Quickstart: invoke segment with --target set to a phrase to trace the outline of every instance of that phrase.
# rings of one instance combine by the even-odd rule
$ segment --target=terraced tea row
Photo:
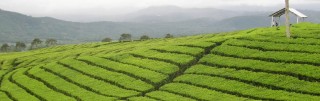
[[[276,37],[269,35],[251,35],[249,36],[243,36],[236,38],[238,39],[254,41],[271,42],[285,44],[294,44],[311,45],[320,45],[319,39],[312,39],[300,38],[290,39],[283,37]]]
[[[316,54],[320,54],[320,45],[311,45],[293,44],[285,44],[281,43],[267,42],[254,41],[244,40],[234,39],[232,40],[228,40],[225,44],[233,46],[247,47],[248,48],[261,50],[266,51],[285,51],[290,52],[307,53]]]
[[[301,80],[312,81],[312,82],[319,81],[319,68],[316,66],[299,64],[295,64],[277,63],[269,62],[257,60],[231,57],[216,55],[210,54],[212,55],[205,56],[200,62],[207,65],[216,66],[226,67],[230,68],[241,69],[252,71],[262,72],[279,74],[284,75],[295,77]]]
[[[292,29],[294,38],[285,38],[283,26],[278,31],[273,28],[258,28],[241,31],[231,32],[219,34],[206,34],[179,38],[157,39],[143,41],[100,43],[91,43],[85,44],[56,46],[48,48],[18,53],[0,54],[0,99],[4,101],[24,101],[53,100],[102,101],[126,100],[141,101],[172,101],[177,100],[181,101],[244,100],[314,100],[316,101],[320,99],[320,83],[320,61],[320,42],[317,36],[319,32],[319,25],[309,24],[293,25]]]
[[[71,81],[63,78],[62,78],[56,74],[54,74],[50,72],[44,71],[46,70],[39,68],[41,67],[35,67],[28,71],[28,75],[47,85],[51,85],[48,87],[52,87],[52,89],[55,89],[63,92],[70,95],[74,96],[75,98],[88,101],[93,100],[113,100],[116,98],[110,97],[109,97],[99,94],[96,92],[89,90],[91,89],[85,88],[83,87],[85,86],[78,86],[80,85],[73,83],[75,82],[69,82]]]
[[[292,52],[266,51],[254,49],[252,49],[244,47],[233,46],[227,45],[223,45],[223,46],[215,48],[216,49],[212,50],[213,53],[227,55],[237,57],[245,58],[250,59],[254,59],[267,61],[274,62],[281,62],[299,64],[304,64],[311,65],[320,66],[320,58],[320,54],[301,53]]]
[[[59,62],[60,65],[61,63],[65,67],[70,69],[81,73],[84,75],[89,76],[96,79],[115,85],[122,88],[127,89],[133,90],[141,92],[150,90],[154,87],[152,85],[142,81],[136,78],[131,77],[127,75],[120,73],[109,71],[105,69],[99,67],[93,66],[81,61],[73,59],[66,59]]]
[[[233,80],[244,83],[253,85],[255,86],[269,88],[275,90],[284,90],[284,91],[300,93],[319,96],[320,94],[320,89],[319,91],[320,85],[316,82],[310,82],[302,80],[300,80],[294,77],[289,76],[270,73],[262,72],[257,72],[245,70],[238,70],[233,68],[219,67],[214,67],[200,64],[192,67],[185,72],[187,74],[194,74],[210,76],[215,77],[220,77],[226,79]]]
[[[190,84],[210,89],[237,96],[242,97],[250,98],[258,100],[291,100],[293,96],[296,100],[306,100],[307,97],[308,99],[309,100],[316,100],[320,98],[319,96],[303,95],[305,94],[294,93],[278,90],[274,90],[266,88],[258,87],[248,84],[240,82],[234,80],[226,79],[218,77],[214,77],[203,75],[190,74],[186,74],[179,77],[174,80],[176,82]]]

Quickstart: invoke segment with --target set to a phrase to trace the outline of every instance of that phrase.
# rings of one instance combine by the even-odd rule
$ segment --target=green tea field
[[[24,52],[8,53],[0,53],[0,101],[112,101],[116,100],[143,101],[230,101],[253,100],[272,100],[279,101],[287,100],[310,101],[320,101],[320,24],[306,23],[303,23],[292,26],[292,38],[285,38],[285,28],[281,26],[279,31],[274,28],[257,28],[233,32],[229,32],[216,34],[204,34],[177,38],[159,39],[153,39],[144,41],[122,42],[98,43],[91,43],[71,45],[63,45]]]

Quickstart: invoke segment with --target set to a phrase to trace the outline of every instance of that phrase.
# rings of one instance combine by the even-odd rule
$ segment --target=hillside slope
[[[147,35],[154,38],[164,37],[168,33],[174,34],[176,36],[183,36],[201,33],[230,31],[249,28],[269,26],[270,23],[269,12],[264,13],[248,12],[246,16],[240,16],[243,15],[234,12],[215,9],[183,9],[175,8],[170,14],[166,14],[168,10],[165,8],[147,9],[145,13],[139,12],[135,12],[139,14],[134,16],[136,14],[125,16],[128,17],[135,17],[129,22],[107,22],[109,21],[102,22],[82,23],[65,21],[48,17],[33,17],[13,12],[2,10],[0,10],[0,44],[7,43],[14,43],[20,41],[30,43],[35,38],[45,39],[52,38],[57,39],[60,44],[100,41],[104,38],[109,37],[115,40],[119,39],[120,35],[123,33],[128,33],[132,34],[133,38],[136,39],[143,35]],[[320,13],[316,11],[302,11],[310,17],[306,21],[315,22],[320,22],[319,17],[318,17]],[[164,16],[156,16],[161,10]],[[152,21],[157,21],[153,23]]]
[[[125,100],[146,101],[167,100],[172,101],[177,100],[181,101],[212,100],[286,100],[302,100],[315,101],[320,99],[320,24],[303,23],[292,26],[293,38],[289,39],[285,38],[283,26],[278,31],[274,28],[259,28],[227,33],[198,35],[179,38],[165,39],[155,39],[144,41],[140,41],[117,43],[91,43],[75,45],[70,45],[58,46],[26,52],[0,54],[0,95],[1,101],[18,101],[26,100],[30,101],[43,100],[77,100],[95,101],[104,100]]]

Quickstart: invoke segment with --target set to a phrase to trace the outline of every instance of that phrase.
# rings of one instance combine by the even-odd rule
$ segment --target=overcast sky
[[[0,9],[2,9],[21,13],[33,16],[45,16],[58,17],[64,15],[64,16],[68,15],[72,17],[72,15],[79,15],[83,14],[92,15],[98,15],[102,13],[112,15],[123,14],[135,11],[141,9],[153,6],[172,5],[187,8],[223,8],[227,6],[237,6],[241,5],[260,6],[271,6],[280,5],[284,4],[284,0],[0,0]],[[291,4],[294,5],[300,4],[303,5],[320,5],[320,0],[290,0]]]

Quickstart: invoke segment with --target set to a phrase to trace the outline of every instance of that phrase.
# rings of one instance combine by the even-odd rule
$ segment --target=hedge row
[[[99,101],[100,100],[114,100],[117,98],[111,97],[109,97],[101,95],[91,91],[91,90],[84,88],[66,80],[62,78],[61,77],[46,71],[42,69],[39,68],[41,67],[33,67],[28,73],[28,74],[33,76],[38,79],[44,82],[49,85],[51,85],[57,89],[81,99],[82,100],[90,101],[91,100]]]
[[[222,54],[235,56],[243,58],[247,58],[264,60],[272,62],[284,62],[288,63],[305,64],[320,66],[320,54],[301,53],[290,52],[286,52],[280,51],[282,52],[276,51],[265,51],[261,50],[253,49],[243,47],[224,45],[221,46],[216,48],[212,50],[212,53],[220,53]]]
[[[102,68],[90,65],[84,62],[73,59],[65,59],[60,61],[60,63],[68,66],[64,66],[66,67],[76,71],[80,72],[85,75],[87,75],[100,80],[108,82],[115,85],[120,86],[124,88],[140,91],[147,91],[153,88],[153,86],[142,81],[136,78],[134,78],[124,74],[110,71],[103,69]]]
[[[132,90],[128,90],[120,88],[116,86],[102,81],[82,74],[81,73],[65,67],[56,63],[51,63],[49,64],[44,66],[44,68],[56,73],[65,79],[68,79],[73,82],[89,88],[90,89],[103,95],[111,97],[126,97],[138,95],[141,93]],[[91,83],[88,83],[89,82]]]
[[[199,100],[214,101],[231,101],[238,100],[236,101],[245,100],[249,100],[246,98],[240,97],[232,95],[231,95],[217,91],[212,90],[205,88],[195,86],[187,84],[181,83],[169,83],[171,84],[167,84],[160,88],[160,90],[168,91],[180,94],[180,95],[190,97],[193,99]]]
[[[117,62],[109,60],[102,58],[87,56],[85,57],[80,57],[77,59],[84,61],[89,64],[92,65],[101,67],[110,70],[118,72],[123,73],[130,76],[141,79],[141,80],[151,84],[155,84],[160,82],[164,80],[168,77],[167,75],[163,75],[163,74],[151,71],[146,69],[140,68],[136,66],[124,64]]]
[[[234,80],[230,80],[218,77],[214,77],[202,75],[188,74],[186,74],[175,79],[176,82],[189,83],[195,85],[197,85],[206,87],[214,89],[218,89],[223,91],[229,94],[251,98],[253,98],[259,100],[292,100],[292,98],[296,99],[297,100],[319,100],[320,98],[319,96],[315,96],[307,95],[296,93],[289,92],[278,90],[274,90],[266,88],[261,87],[257,87],[252,85],[240,82]]]
[[[238,70],[231,68],[215,67],[203,65],[199,64],[201,65],[196,65],[191,68],[190,68],[184,73],[189,74],[196,74],[212,76],[216,77],[220,77],[245,83],[262,87],[264,87],[276,90],[284,90],[284,91],[300,93],[312,95],[320,95],[320,85],[316,82],[309,82],[297,79],[297,78],[289,76],[275,74],[260,72],[255,72],[244,70]]]
[[[228,68],[230,68],[253,71],[258,72],[263,72],[275,74],[285,75],[295,77],[301,80],[312,81],[319,81],[320,76],[319,71],[320,73],[320,68],[316,66],[307,65],[295,64],[278,63],[268,62],[258,60],[246,59],[230,57],[227,57],[218,55],[210,54],[201,59],[201,63],[214,66],[216,65],[221,66]]]
[[[153,60],[149,59],[135,57],[131,55],[127,54],[123,54],[125,55],[118,55],[110,58],[124,63],[125,63],[134,65],[146,68],[160,72],[166,74],[171,74],[179,70],[179,67],[175,65],[168,63],[160,61]]]
[[[74,101],[77,100],[73,98],[65,95],[61,93],[55,91],[50,88],[49,88],[42,83],[38,81],[35,79],[30,78],[23,73],[25,73],[27,69],[25,68],[21,69],[18,70],[20,71],[18,71],[12,75],[12,79],[17,83],[25,87],[31,91],[33,93],[39,96],[45,100],[49,100],[51,101],[56,99],[57,98],[61,99],[62,100]]]
[[[268,51],[288,51],[293,52],[310,53],[320,53],[320,45],[310,45],[292,44],[285,44],[281,43],[267,42],[254,41],[246,40],[232,39],[234,40],[229,40],[223,44],[225,44],[238,46],[252,48]]]

